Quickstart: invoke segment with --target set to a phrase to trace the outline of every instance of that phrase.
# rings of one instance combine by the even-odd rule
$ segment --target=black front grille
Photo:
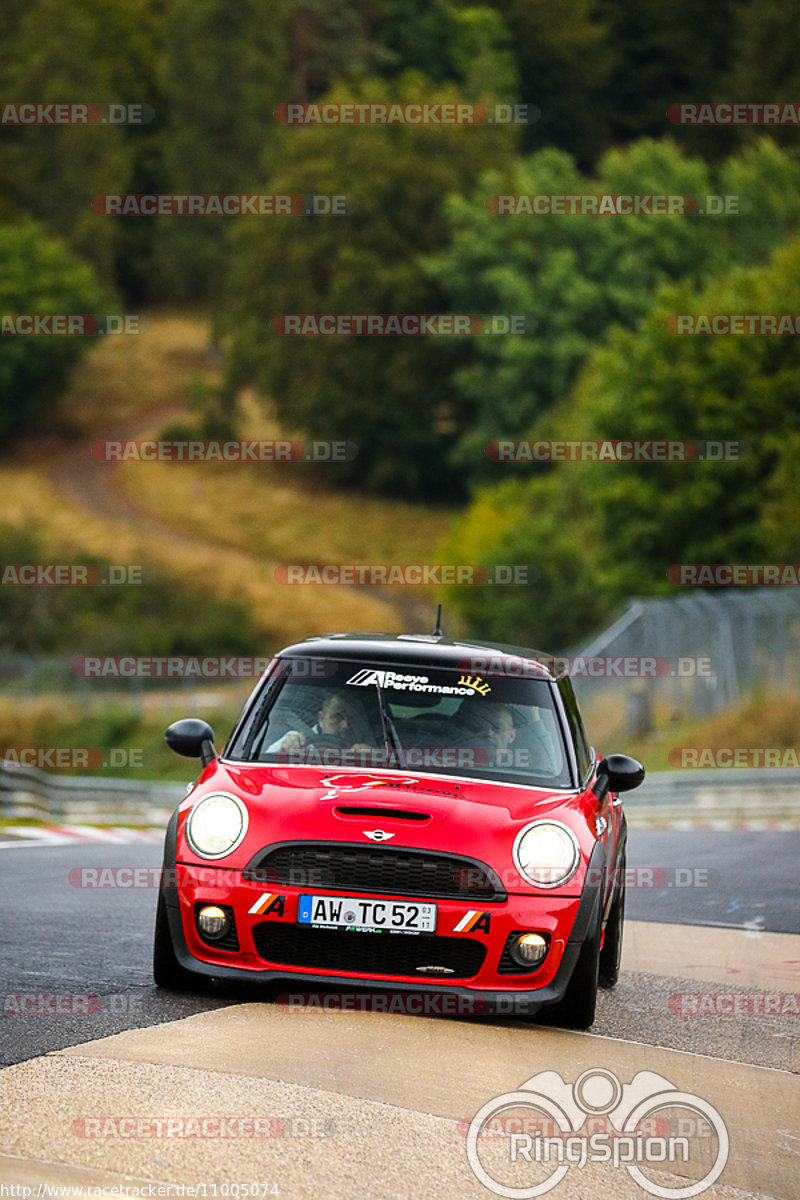
[[[499,879],[486,865],[468,858],[412,849],[389,849],[341,843],[289,843],[261,852],[252,859],[243,872],[244,879],[266,884],[318,889],[331,889],[389,895],[405,895],[474,900],[501,901],[505,899],[505,892]]]
[[[470,978],[479,972],[485,958],[486,948],[481,942],[470,938],[354,932],[343,930],[322,930],[275,922],[263,922],[253,928],[253,938],[258,954],[273,965],[299,967],[309,970],[329,970],[362,974],[411,976],[418,979],[439,979],[446,980]],[[419,972],[418,967],[444,967],[453,973]]]

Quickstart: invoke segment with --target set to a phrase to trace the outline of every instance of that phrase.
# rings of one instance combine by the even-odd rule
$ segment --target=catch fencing
[[[769,587],[744,591],[722,590],[715,594],[698,588],[678,597],[632,600],[618,620],[588,643],[570,653],[583,659],[631,660],[634,666],[626,677],[615,677],[613,672],[594,678],[587,674],[574,675],[575,688],[582,703],[594,706],[599,702],[625,703],[627,732],[640,734],[652,728],[654,712],[658,709],[661,716],[702,717],[736,705],[758,693],[800,693],[800,587]],[[636,673],[635,663],[656,659],[656,668]]]

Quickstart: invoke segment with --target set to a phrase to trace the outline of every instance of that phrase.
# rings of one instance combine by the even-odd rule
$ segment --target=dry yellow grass
[[[141,512],[163,520],[165,514],[184,514],[178,524],[211,541],[248,551],[264,561],[282,562],[371,563],[435,563],[436,546],[446,531],[450,516],[441,511],[324,488],[318,479],[310,480],[302,464],[255,464],[202,462],[187,464],[129,462],[122,465],[125,495]]]
[[[35,528],[42,539],[43,549],[51,561],[93,555],[118,564],[141,564],[160,576],[221,599],[246,601],[254,628],[264,640],[265,649],[276,649],[280,643],[306,637],[309,633],[351,628],[362,629],[399,628],[399,618],[387,604],[370,595],[342,588],[287,587],[274,579],[274,565],[257,561],[251,554],[214,545],[204,549],[198,542],[183,544],[168,531],[160,536],[148,527],[139,528],[134,522],[113,521],[68,503],[37,468],[6,468],[0,472],[0,523],[20,528]]]
[[[441,510],[353,495],[326,486],[324,475],[294,464],[126,463],[112,470],[92,460],[87,439],[85,449],[72,443],[66,477],[59,443],[28,450],[28,464],[0,466],[0,523],[35,530],[50,561],[94,555],[115,563],[141,564],[158,575],[220,599],[245,600],[264,650],[316,633],[347,629],[398,631],[408,627],[407,615],[398,606],[398,590],[279,584],[275,568],[282,562],[435,562],[435,548],[450,518]],[[56,424],[92,441],[122,422],[142,418],[133,437],[153,436],[181,410],[190,419],[186,392],[192,380],[214,381],[219,368],[208,359],[209,330],[202,318],[167,313],[150,315],[144,335],[109,337],[91,348],[60,407]],[[268,437],[280,434],[270,414],[248,396],[244,398],[244,431],[248,437]],[[61,463],[61,473],[50,478],[54,462]]]
[[[220,367],[209,358],[210,338],[208,324],[201,316],[179,312],[164,311],[146,314],[143,332],[137,335],[115,335],[99,338],[78,366],[68,390],[58,405],[55,415],[57,424],[86,436],[101,434],[111,426],[157,408],[182,407],[186,402],[186,383],[195,376],[211,383],[219,376]]]
[[[95,776],[117,775],[134,779],[177,779],[187,781],[197,773],[199,764],[178,756],[165,745],[164,732],[168,724],[181,717],[198,715],[211,721],[215,730],[217,747],[221,748],[229,735],[247,692],[240,686],[234,689],[221,689],[214,693],[201,689],[187,693],[181,688],[143,697],[135,703],[131,694],[101,695],[88,693],[76,699],[62,696],[42,696],[20,700],[0,699],[0,755],[14,761],[31,762],[21,752],[32,749],[81,749],[95,752],[89,758],[70,768],[60,761],[56,773]],[[51,769],[43,758],[44,769]]]
[[[651,772],[676,769],[669,761],[669,751],[681,747],[800,748],[800,698],[790,694],[771,693],[754,697],[738,706],[705,718],[670,718],[666,710],[654,712],[656,729],[648,735],[636,737],[624,735],[623,713],[619,712],[617,721],[610,722],[607,731],[612,735],[600,744],[605,753],[619,751],[635,755]],[[597,738],[591,714],[587,712],[587,727],[592,737]]]

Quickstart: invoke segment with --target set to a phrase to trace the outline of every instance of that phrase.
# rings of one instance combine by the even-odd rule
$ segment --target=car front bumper
[[[419,946],[422,961],[435,959],[435,943],[439,934],[457,937],[456,927],[469,912],[489,914],[488,927],[463,935],[486,946],[482,965],[472,976],[448,981],[446,977],[352,971],[266,961],[258,951],[254,937],[267,922],[296,928],[298,898],[306,889],[244,882],[239,872],[180,864],[165,872],[162,886],[176,958],[186,970],[209,978],[269,985],[271,991],[284,986],[290,996],[302,996],[303,989],[320,990],[339,999],[324,1007],[359,1007],[359,1003],[342,998],[389,992],[407,997],[436,995],[450,998],[443,1011],[529,1016],[563,998],[585,939],[598,928],[604,871],[601,843],[596,844],[589,866],[601,869],[587,872],[589,880],[580,896],[565,898],[515,894],[498,903],[418,898],[438,904],[437,936],[426,937],[403,935],[368,935],[403,939]],[[510,932],[537,931],[549,934],[550,946],[543,962],[535,971],[498,972],[501,954]],[[200,903],[226,905],[234,911],[239,950],[223,950],[202,940],[195,925],[194,912]],[[263,896],[283,900],[269,913],[250,913]],[[414,1005],[406,1003],[404,1011],[414,1011]]]

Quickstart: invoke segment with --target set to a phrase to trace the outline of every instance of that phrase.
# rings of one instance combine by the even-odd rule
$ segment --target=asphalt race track
[[[797,868],[800,832],[634,831],[630,835],[626,939],[622,979],[613,992],[601,992],[597,1019],[590,1034],[569,1033],[540,1023],[392,1012],[326,1011],[244,987],[189,997],[155,990],[149,970],[160,849],[157,840],[3,845],[0,849],[0,880],[3,1010],[0,1088],[0,1180],[111,1186],[151,1180],[277,1183],[284,1198],[492,1196],[467,1166],[464,1131],[481,1105],[547,1068],[573,1081],[585,1069],[610,1070],[624,1083],[641,1070],[653,1071],[716,1106],[728,1125],[732,1145],[726,1171],[702,1195],[800,1197],[800,1106],[797,999],[800,992],[800,913]],[[91,1141],[76,1132],[87,1113],[198,1111],[240,1113],[256,1102],[282,1132],[266,1142],[170,1138]],[[565,1200],[648,1195],[621,1167],[590,1164],[548,1193]],[[144,887],[77,887],[83,867],[139,868]],[[82,997],[84,1011],[16,1013],[14,996]]]

